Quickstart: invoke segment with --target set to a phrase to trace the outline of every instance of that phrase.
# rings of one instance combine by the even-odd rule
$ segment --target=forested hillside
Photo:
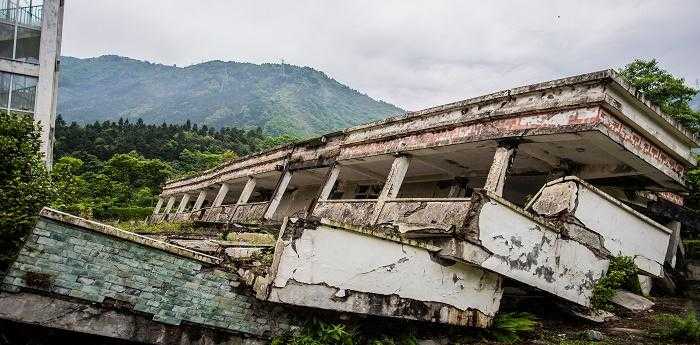
[[[149,215],[162,186],[168,178],[178,177],[215,166],[236,157],[295,140],[292,136],[271,137],[264,134],[260,129],[244,130],[228,127],[217,129],[205,126],[190,125],[189,121],[179,125],[170,124],[148,125],[138,118],[134,123],[127,120],[97,122],[87,125],[69,124],[59,117],[56,123],[55,163],[52,172],[53,181],[60,192],[53,205],[63,210],[88,217],[109,218],[142,218]]]
[[[62,57],[61,66],[58,112],[68,121],[86,123],[108,120],[129,119],[134,122],[141,117],[145,123],[183,123],[187,120],[217,128],[226,126],[250,129],[260,127],[266,133],[275,135],[287,133],[301,135],[320,134],[403,112],[391,104],[375,100],[348,87],[314,69],[283,64],[257,64],[233,62],[211,61],[186,67],[167,66],[118,56],[109,55],[84,59]]]

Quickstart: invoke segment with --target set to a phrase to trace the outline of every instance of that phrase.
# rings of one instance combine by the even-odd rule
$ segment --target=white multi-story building
[[[42,150],[45,154],[47,164],[51,165],[56,111],[56,103],[64,0],[0,0],[0,109],[16,112],[25,112],[32,115],[41,126]]]

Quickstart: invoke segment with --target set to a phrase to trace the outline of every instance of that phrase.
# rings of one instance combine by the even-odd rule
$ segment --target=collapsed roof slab
[[[237,178],[268,173],[282,169],[329,166],[333,162],[349,162],[370,157],[446,147],[473,142],[492,141],[513,138],[525,141],[549,135],[574,134],[596,131],[602,135],[593,145],[611,153],[620,161],[611,166],[628,165],[654,182],[652,189],[673,191],[684,190],[684,172],[696,163],[690,149],[697,146],[696,137],[642,98],[619,78],[614,71],[606,70],[512,89],[358,126],[317,138],[244,157],[205,172],[196,177],[168,182],[163,191],[164,196],[196,190]],[[575,155],[575,151],[566,151],[562,155]]]

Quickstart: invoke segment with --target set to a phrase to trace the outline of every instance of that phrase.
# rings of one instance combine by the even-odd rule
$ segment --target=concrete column
[[[681,231],[681,223],[677,221],[672,221],[665,225],[672,231],[672,232],[666,254],[665,261],[671,265],[671,267],[675,267],[677,250],[681,241],[680,233]]]
[[[268,220],[272,218],[276,211],[291,179],[292,173],[286,170],[281,177],[268,207],[265,213],[264,218]]]
[[[159,213],[164,201],[163,202],[163,198],[159,197],[156,206],[155,206],[153,214],[157,214]]]
[[[490,168],[484,188],[486,190],[494,193],[502,197],[507,173],[514,156],[516,145],[502,145],[497,148],[495,153],[493,162]]]
[[[238,205],[247,203],[251,196],[253,192],[256,185],[256,179],[253,177],[249,177],[238,199],[236,204]]]
[[[381,211],[385,203],[389,199],[396,198],[406,174],[409,166],[410,160],[409,156],[397,156],[394,160],[383,188],[378,197],[373,214],[373,218],[372,223],[376,223],[379,217]]]
[[[194,204],[192,210],[193,211],[201,209],[202,206],[205,200],[206,200],[207,192],[206,190],[202,190],[199,194],[197,199]]]
[[[328,176],[319,196],[318,201],[324,201],[328,199],[339,176],[340,170],[340,165],[334,165],[329,172]]]
[[[176,213],[181,213],[185,212],[187,204],[188,204],[190,196],[189,194],[184,194],[180,202]]]
[[[230,186],[226,183],[222,183],[218,193],[213,202],[212,207],[217,207],[221,206],[229,190]]]
[[[62,0],[44,0],[43,5],[39,59],[39,76],[36,91],[34,111],[34,120],[41,123],[41,137],[42,143],[41,150],[44,155],[48,166],[52,166],[54,128],[57,100],[58,78],[58,60],[60,56],[63,12]]]
[[[174,196],[170,196],[166,205],[166,207],[163,213],[165,214],[169,214],[171,211],[175,201],[175,197]]]

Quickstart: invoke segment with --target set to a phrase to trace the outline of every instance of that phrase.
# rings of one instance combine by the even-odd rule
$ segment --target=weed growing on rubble
[[[349,329],[345,325],[335,324],[328,324],[314,319],[294,334],[290,333],[276,337],[271,341],[271,345],[354,345],[354,331]]]
[[[632,257],[626,256],[619,256],[611,258],[607,274],[597,281],[593,289],[593,294],[591,298],[591,304],[593,308],[608,310],[612,309],[612,305],[609,301],[614,295],[616,290],[622,288],[637,293],[641,291],[637,277],[636,266]]]
[[[191,222],[165,222],[150,224],[144,221],[125,221],[123,222],[105,222],[108,224],[123,230],[140,234],[173,234],[191,232],[195,230]]]
[[[329,324],[319,320],[314,319],[296,332],[276,337],[271,341],[271,345],[417,345],[418,341],[415,337],[409,334],[403,334],[399,336],[390,336],[385,334],[377,335],[373,332],[365,329],[364,332],[360,326],[348,326],[341,324]]]
[[[487,336],[499,342],[512,343],[520,340],[520,334],[533,331],[537,324],[537,320],[535,316],[531,314],[522,312],[512,312],[497,315],[493,322],[493,326],[486,331]]]
[[[700,322],[695,312],[689,311],[684,317],[675,315],[663,314],[656,317],[658,323],[655,328],[654,332],[659,338],[666,339],[672,339],[685,342],[700,342]]]

